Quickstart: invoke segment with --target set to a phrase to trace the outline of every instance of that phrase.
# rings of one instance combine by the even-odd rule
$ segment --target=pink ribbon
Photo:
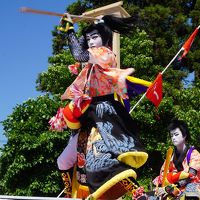
[[[52,130],[56,131],[61,132],[66,128],[67,128],[67,126],[63,116],[63,112],[64,108],[59,108],[56,115],[51,118],[48,123],[50,124],[50,130]]]
[[[80,109],[81,109],[80,104],[81,106],[82,101],[86,100],[90,100],[92,98],[90,97],[86,94],[84,94],[82,90],[79,90],[77,86],[74,84],[73,83],[71,90],[72,88],[71,92],[72,92],[74,96],[73,101],[76,106]]]

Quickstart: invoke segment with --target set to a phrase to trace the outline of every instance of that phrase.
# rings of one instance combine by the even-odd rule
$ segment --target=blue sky
[[[52,55],[52,36],[51,32],[59,22],[59,17],[26,13],[20,13],[20,7],[29,7],[35,9],[43,10],[61,13],[64,13],[66,7],[76,0],[0,0],[0,6],[1,10],[0,15],[0,22],[1,26],[0,37],[0,93],[1,91],[0,100],[0,121],[5,120],[7,116],[13,112],[13,108],[18,104],[21,104],[30,98],[35,98],[42,94],[36,91],[35,86],[36,86],[35,82],[39,73],[48,69],[48,57]],[[7,141],[3,134],[3,128],[0,124],[0,146]]]

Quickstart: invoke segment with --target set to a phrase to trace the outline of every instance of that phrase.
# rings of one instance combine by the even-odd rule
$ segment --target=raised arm
[[[68,32],[70,33],[67,33],[68,42],[71,53],[76,61],[81,62],[87,62],[89,59],[89,51],[83,47],[83,44],[81,44],[80,40],[78,40],[76,35],[74,31],[75,30],[71,30],[71,31]]]
[[[67,34],[67,38],[70,50],[72,55],[76,61],[81,62],[87,62],[89,59],[89,52],[84,46],[84,40],[83,35],[78,41],[78,39],[74,30],[73,24],[71,18],[69,14],[66,14],[61,20],[61,26],[57,29],[61,31],[61,32],[65,32]]]

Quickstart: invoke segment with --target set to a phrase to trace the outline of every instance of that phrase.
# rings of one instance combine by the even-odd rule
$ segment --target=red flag
[[[159,73],[158,75],[151,86],[149,87],[147,91],[146,96],[156,107],[158,107],[161,101],[163,96],[162,93],[162,73]]]
[[[190,49],[195,38],[198,33],[200,26],[198,27],[197,27],[188,39],[184,44],[182,47],[184,50],[184,51],[180,59],[181,59],[186,56],[186,55]]]

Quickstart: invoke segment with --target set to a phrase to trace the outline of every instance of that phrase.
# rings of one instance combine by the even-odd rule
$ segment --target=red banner
[[[182,47],[184,48],[184,51],[181,57],[182,58],[186,56],[186,55],[189,51],[195,38],[198,33],[199,29],[199,27],[195,29],[195,30],[184,44]]]
[[[148,88],[146,95],[147,99],[148,98],[157,108],[162,100],[163,95],[162,92],[162,75],[163,74],[159,73],[152,85]]]

